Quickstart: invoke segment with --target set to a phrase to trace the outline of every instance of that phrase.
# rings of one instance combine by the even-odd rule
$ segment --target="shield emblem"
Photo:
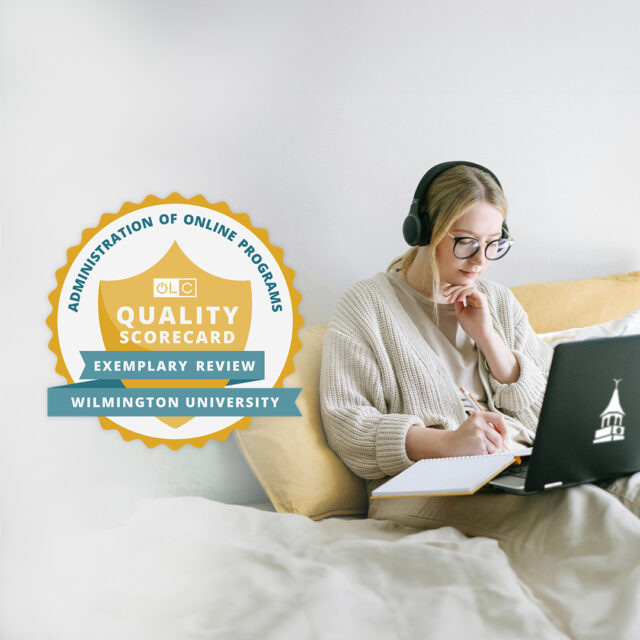
[[[153,266],[138,275],[120,280],[100,281],[98,295],[98,311],[101,334],[107,351],[241,351],[245,349],[250,330],[252,313],[251,282],[230,280],[218,277],[194,265],[175,241],[163,258]],[[123,380],[124,387],[155,388],[220,388],[226,386],[229,380]],[[189,421],[192,417],[157,417],[166,424],[176,429]]]

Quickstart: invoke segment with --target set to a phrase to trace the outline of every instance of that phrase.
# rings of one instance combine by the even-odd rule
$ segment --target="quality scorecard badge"
[[[301,296],[293,287],[294,271],[283,264],[283,251],[270,244],[266,230],[253,227],[247,214],[234,214],[224,202],[210,204],[201,195],[187,200],[175,192],[165,199],[149,196],[139,204],[126,202],[118,214],[104,214],[97,227],[84,230],[80,244],[67,251],[68,263],[56,272],[57,286],[49,297],[53,308],[47,322],[53,334],[49,347],[57,356],[56,371],[66,378],[68,384],[48,389],[48,416],[97,416],[104,429],[117,429],[125,440],[141,439],[149,448],[163,443],[175,450],[187,443],[201,448],[209,439],[225,440],[233,429],[247,429],[252,416],[300,416],[295,400],[301,389],[281,387],[283,379],[293,371],[293,355],[301,348],[297,334],[304,321],[296,309]]]

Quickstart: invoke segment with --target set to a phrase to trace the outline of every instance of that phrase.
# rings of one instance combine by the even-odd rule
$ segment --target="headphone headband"
[[[489,174],[502,190],[502,187],[497,177],[487,168],[479,164],[467,161],[447,161],[436,165],[429,169],[420,181],[416,189],[409,213],[403,224],[403,234],[407,243],[413,246],[418,245],[423,246],[429,244],[431,236],[431,227],[428,212],[421,214],[420,205],[433,181],[443,172],[455,166],[463,165],[477,168]],[[509,231],[505,220],[503,222],[503,237],[508,237],[504,230]]]

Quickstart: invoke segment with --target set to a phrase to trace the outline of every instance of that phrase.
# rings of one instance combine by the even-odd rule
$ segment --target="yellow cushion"
[[[326,325],[314,325],[300,330],[301,349],[294,357],[295,371],[283,381],[284,387],[302,387],[296,403],[302,415],[298,417],[254,417],[247,430],[234,432],[241,451],[258,480],[277,511],[301,514],[317,520],[333,515],[346,515],[367,514],[368,508],[365,480],[353,474],[328,446],[321,421],[319,405],[319,382],[322,346]]]
[[[625,274],[565,281],[544,282],[511,287],[512,291],[527,313],[532,326],[537,333],[541,333],[588,326],[610,321],[630,313],[640,305],[640,270]]]

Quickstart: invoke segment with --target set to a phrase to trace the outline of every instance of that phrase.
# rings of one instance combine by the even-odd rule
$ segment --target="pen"
[[[479,404],[471,393],[466,391],[464,388],[460,386],[459,389],[467,398],[469,400],[474,404],[479,411],[483,411],[482,407]],[[493,424],[489,421],[489,425],[501,436],[504,448],[508,451],[511,451],[507,444],[504,438]]]

